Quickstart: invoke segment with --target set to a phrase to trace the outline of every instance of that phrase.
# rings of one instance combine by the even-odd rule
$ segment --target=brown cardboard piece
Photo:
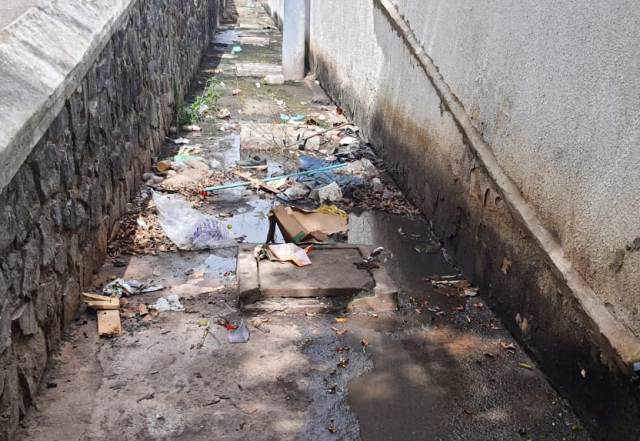
[[[277,206],[272,209],[270,216],[271,226],[270,228],[268,241],[272,241],[275,230],[275,224],[277,224],[286,242],[301,243],[320,243],[329,241],[329,235],[341,232],[347,231],[348,227],[348,222],[340,216],[329,214],[303,210],[295,207],[283,206]]]

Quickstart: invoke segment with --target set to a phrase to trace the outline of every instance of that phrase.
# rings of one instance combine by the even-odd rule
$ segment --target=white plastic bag
[[[178,195],[165,195],[154,192],[152,196],[158,212],[159,221],[166,235],[182,250],[193,250],[212,249],[232,246],[236,244],[233,235],[225,226],[212,216],[203,214],[192,208],[188,202]]]

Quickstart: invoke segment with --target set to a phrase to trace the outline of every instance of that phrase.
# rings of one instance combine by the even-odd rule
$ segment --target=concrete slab
[[[266,260],[259,261],[258,270],[260,289],[261,294],[266,297],[325,297],[354,295],[361,291],[376,286],[373,277],[368,271],[357,269],[353,264],[362,260],[362,256],[357,248],[347,248],[323,249],[316,249],[309,255],[312,265],[302,267],[298,267],[289,262],[274,262]]]
[[[297,267],[291,263],[274,262],[263,260],[257,264],[253,255],[254,245],[246,244],[239,247],[237,273],[239,289],[239,300],[244,310],[250,312],[280,311],[295,312],[328,312],[340,310],[348,310],[354,312],[372,312],[393,311],[397,309],[397,287],[383,268],[371,270],[358,270],[353,263],[360,261],[369,249],[363,246],[339,244],[317,246],[310,256],[313,265],[305,267]]]

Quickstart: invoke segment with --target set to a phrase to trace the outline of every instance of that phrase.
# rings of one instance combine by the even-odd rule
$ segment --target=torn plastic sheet
[[[119,278],[114,280],[106,285],[103,289],[103,294],[113,297],[125,297],[138,294],[158,291],[164,289],[164,286],[160,285],[149,285],[134,279],[127,280]]]
[[[219,221],[210,215],[206,215],[192,208],[188,202],[178,195],[164,195],[154,192],[153,199],[157,209],[159,221],[166,235],[182,250],[196,250],[222,248],[236,245],[235,240],[231,232]]]

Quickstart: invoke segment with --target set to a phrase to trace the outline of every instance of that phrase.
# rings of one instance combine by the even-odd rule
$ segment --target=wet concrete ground
[[[132,313],[123,320],[125,334],[113,339],[98,339],[94,312],[82,310],[68,332],[66,341],[51,365],[35,407],[24,420],[19,440],[372,440],[590,440],[571,410],[484,303],[481,296],[463,297],[458,290],[432,287],[424,278],[458,274],[422,217],[389,214],[374,210],[350,210],[348,242],[385,247],[388,253],[385,266],[401,289],[398,313],[341,315],[339,324],[332,314],[288,314],[284,311],[256,316],[245,315],[238,309],[234,281],[235,258],[232,252],[178,252],[122,257],[106,263],[95,279],[96,291],[115,276],[162,283],[166,290],[129,297],[129,307],[153,303],[160,297],[175,292],[186,309],[181,312],[162,312],[156,319]],[[275,100],[286,101],[290,113],[333,112],[334,107],[310,104],[314,92],[302,83],[256,88],[256,78],[238,78],[231,74],[234,63],[257,62],[279,64],[280,36],[263,10],[249,1],[237,1],[230,6],[239,15],[218,34],[205,58],[191,98],[201,92],[205,80],[214,74],[229,86],[218,104],[231,110],[231,122],[277,122],[281,111]],[[265,241],[269,222],[265,218],[275,199],[247,190],[232,190],[216,194],[199,208],[204,212],[227,215],[223,220],[236,235],[257,243]],[[201,122],[202,132],[181,134],[202,145],[204,155],[230,167],[253,152],[240,150],[238,131],[220,132],[224,122],[213,118]],[[247,322],[252,336],[246,344],[228,344],[226,329],[216,324],[219,319]],[[283,152],[268,152],[271,174],[295,169],[295,163]],[[268,47],[244,43],[235,58],[223,57],[243,37],[269,37]],[[234,88],[242,89],[238,96],[231,95]]]

